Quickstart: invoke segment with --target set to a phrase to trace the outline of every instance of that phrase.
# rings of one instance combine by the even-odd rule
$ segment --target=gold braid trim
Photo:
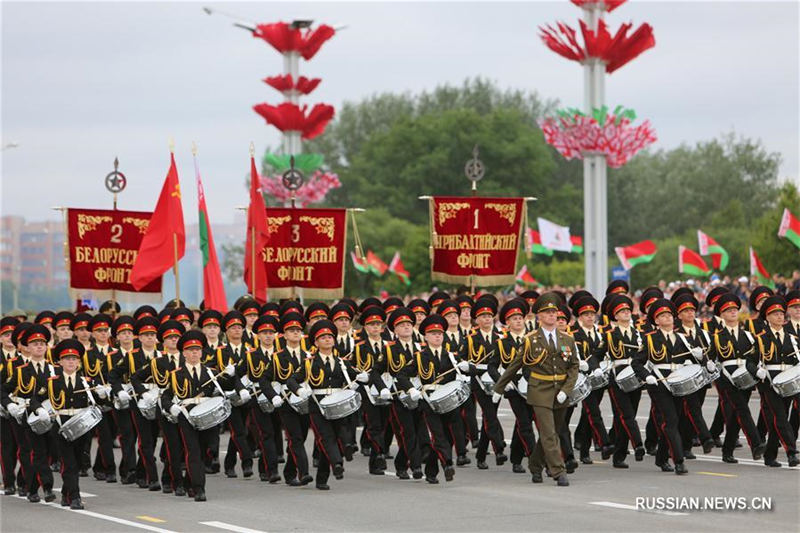
[[[135,360],[133,356],[133,349],[132,351],[128,353],[129,375],[133,375],[136,371],[135,364]]]
[[[51,404],[52,408],[55,410],[59,410],[63,408],[66,400],[64,391],[62,390],[57,397],[54,395],[53,384],[54,380],[48,380],[48,394]]]
[[[539,363],[545,356],[547,352],[544,347],[538,357],[533,357],[531,354],[533,348],[530,341],[530,338],[526,338],[526,341],[523,353],[523,364],[529,366],[533,366]]]
[[[278,379],[282,381],[286,381],[293,373],[294,368],[292,362],[290,361],[285,370],[281,367],[279,358],[277,357],[278,352],[273,352],[273,362],[275,370],[276,370]]]
[[[249,372],[255,379],[260,379],[263,374],[265,370],[267,365],[263,361],[259,361],[259,364],[257,368],[254,366],[252,358],[252,352],[247,351],[247,360]]]
[[[722,346],[719,339],[719,333],[714,333],[714,341],[716,348],[721,360],[728,359],[733,354],[734,350],[733,344],[728,340],[727,345],[724,349]]]
[[[770,347],[768,354],[766,352],[764,345],[763,339],[759,336],[758,338],[759,348],[762,355],[762,359],[767,362],[773,360],[775,354],[776,348],[775,344],[771,342]]]
[[[34,388],[36,383],[36,377],[32,376],[27,386],[24,385],[23,380],[22,372],[23,366],[20,366],[17,370],[18,375],[17,378],[17,385],[16,392],[23,394],[27,394],[31,392]]]
[[[317,376],[314,376],[312,367],[313,365],[313,360],[309,358],[306,362],[306,377],[310,384],[314,387],[319,387],[324,380],[325,374],[325,370],[321,369]]]
[[[390,346],[386,346],[387,354],[387,360],[391,371],[395,373],[399,372],[406,365],[406,361],[403,353],[400,350],[399,357],[399,363],[395,365],[394,357]]]
[[[223,364],[222,353],[222,347],[218,347],[217,352],[217,365],[219,370],[220,370],[224,369],[227,365]]]
[[[171,379],[173,391],[179,399],[185,399],[188,395],[190,385],[187,379],[183,379],[183,386],[182,388],[178,385],[176,372],[171,372]]]
[[[653,336],[652,334],[647,336],[648,350],[648,354],[653,361],[661,361],[665,359],[667,351],[666,345],[664,345],[660,351],[656,351],[652,338]]]
[[[368,372],[371,370],[373,362],[371,353],[367,353],[366,361],[362,361],[361,354],[361,349],[364,344],[357,344],[355,352],[356,354],[356,363],[357,369],[361,372]]]
[[[505,348],[503,342],[499,342],[498,345],[501,361],[502,364],[507,366],[514,359],[515,353],[515,348],[512,348],[510,352],[506,354]]]
[[[419,377],[424,380],[430,379],[433,375],[435,369],[432,361],[427,368],[427,371],[423,370],[421,358],[421,352],[417,352],[416,357]]]
[[[101,373],[102,361],[99,359],[96,360],[94,366],[91,365],[88,358],[88,354],[84,354],[84,370],[88,376],[93,378],[97,377]]]
[[[480,361],[484,348],[482,344],[477,353],[474,350],[474,336],[469,336],[468,339],[468,346],[469,344],[468,354],[469,362],[476,363]]]
[[[169,378],[170,372],[169,370],[165,371],[162,376],[159,374],[157,366],[157,358],[153,358],[150,363],[151,365],[151,370],[152,378],[155,384],[160,387],[166,387]]]

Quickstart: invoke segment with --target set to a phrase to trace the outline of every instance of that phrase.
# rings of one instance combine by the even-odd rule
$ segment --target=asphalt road
[[[687,462],[689,474],[685,476],[659,472],[650,456],[638,463],[629,458],[629,470],[616,470],[594,453],[595,465],[582,465],[569,477],[571,486],[562,489],[546,478],[544,484],[532,485],[529,474],[512,474],[509,464],[497,468],[489,457],[490,470],[478,471],[474,464],[457,469],[454,482],[430,485],[422,481],[400,480],[389,474],[382,477],[368,475],[366,458],[359,454],[347,466],[344,480],[330,480],[331,492],[320,492],[311,485],[299,488],[263,483],[256,479],[228,479],[220,474],[207,476],[207,503],[124,486],[80,478],[86,511],[71,511],[54,504],[32,504],[16,496],[0,496],[0,529],[4,532],[122,532],[143,531],[170,532],[383,531],[447,532],[488,531],[743,531],[800,532],[800,469],[786,467],[785,454],[779,453],[783,468],[769,468],[751,459],[749,449],[739,448],[736,453],[739,465],[722,464],[718,449],[709,455]],[[508,438],[514,417],[505,400],[499,412]],[[639,410],[640,425],[643,431],[650,402],[644,393]],[[704,408],[707,421],[711,422],[717,399],[710,393]],[[693,509],[668,509],[667,502],[700,507]],[[605,403],[603,411],[610,428],[610,407]],[[752,413],[757,414],[758,398],[751,402]],[[645,509],[637,507],[637,498],[644,498]],[[657,502],[656,497],[671,498]]]

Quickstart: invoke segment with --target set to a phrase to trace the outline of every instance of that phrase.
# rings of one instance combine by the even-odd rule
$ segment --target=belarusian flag
[[[701,256],[696,252],[681,245],[679,247],[679,272],[695,276],[706,276],[710,275],[712,271],[707,265]]]
[[[203,259],[203,296],[205,309],[213,309],[223,313],[227,312],[227,304],[220,267],[215,248],[212,234],[211,225],[209,220],[203,187],[196,158],[194,160],[198,192],[199,228],[199,237],[200,247]]]
[[[752,247],[749,248],[750,260],[750,276],[756,276],[761,284],[774,288],[774,284],[769,273],[764,267],[760,259],[755,252]]]
[[[535,254],[541,254],[549,256],[553,256],[553,250],[547,248],[542,245],[540,236],[539,232],[534,230],[530,228],[527,228],[526,243],[528,251],[529,251]]]
[[[700,230],[698,230],[698,245],[700,255],[705,256],[710,254],[712,259],[712,267],[717,270],[724,271],[729,261],[729,256],[726,250],[722,247],[712,238]]]
[[[365,260],[358,258],[354,251],[351,251],[351,257],[353,264],[354,268],[358,271],[363,273],[367,273],[371,270]]]
[[[527,265],[523,265],[519,272],[517,273],[516,278],[516,282],[521,284],[538,285],[537,280],[528,272]]]
[[[411,285],[409,272],[405,268],[400,257],[399,251],[396,251],[389,265],[388,270],[398,276],[405,285]]]
[[[651,261],[657,252],[657,247],[651,240],[646,240],[629,246],[615,248],[616,253],[622,265],[626,270],[630,270],[633,266]]]
[[[796,218],[789,210],[789,209],[785,207],[778,233],[778,237],[785,237],[800,249],[800,219]]]
[[[367,250],[366,261],[369,267],[373,274],[377,276],[381,276],[387,271],[388,267],[379,257],[370,250]]]
[[[581,236],[571,236],[570,239],[572,244],[571,253],[576,253],[580,254],[583,253],[583,241]]]

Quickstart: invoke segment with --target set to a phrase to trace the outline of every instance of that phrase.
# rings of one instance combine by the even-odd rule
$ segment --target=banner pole
[[[175,286],[175,300],[176,306],[179,305],[180,297],[179,268],[178,270],[178,253],[177,234],[173,233],[173,241],[174,261],[173,270],[174,268]]]
[[[254,225],[251,229],[251,289],[253,293],[253,297],[256,298],[256,291],[255,268],[256,264],[255,253],[255,228]]]

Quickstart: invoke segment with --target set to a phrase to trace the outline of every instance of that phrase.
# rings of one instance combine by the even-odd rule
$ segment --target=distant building
[[[38,222],[26,222],[22,216],[3,216],[0,220],[0,279],[11,282],[20,287],[33,287],[50,289],[66,286],[68,278],[65,266],[63,223],[54,221]]]

